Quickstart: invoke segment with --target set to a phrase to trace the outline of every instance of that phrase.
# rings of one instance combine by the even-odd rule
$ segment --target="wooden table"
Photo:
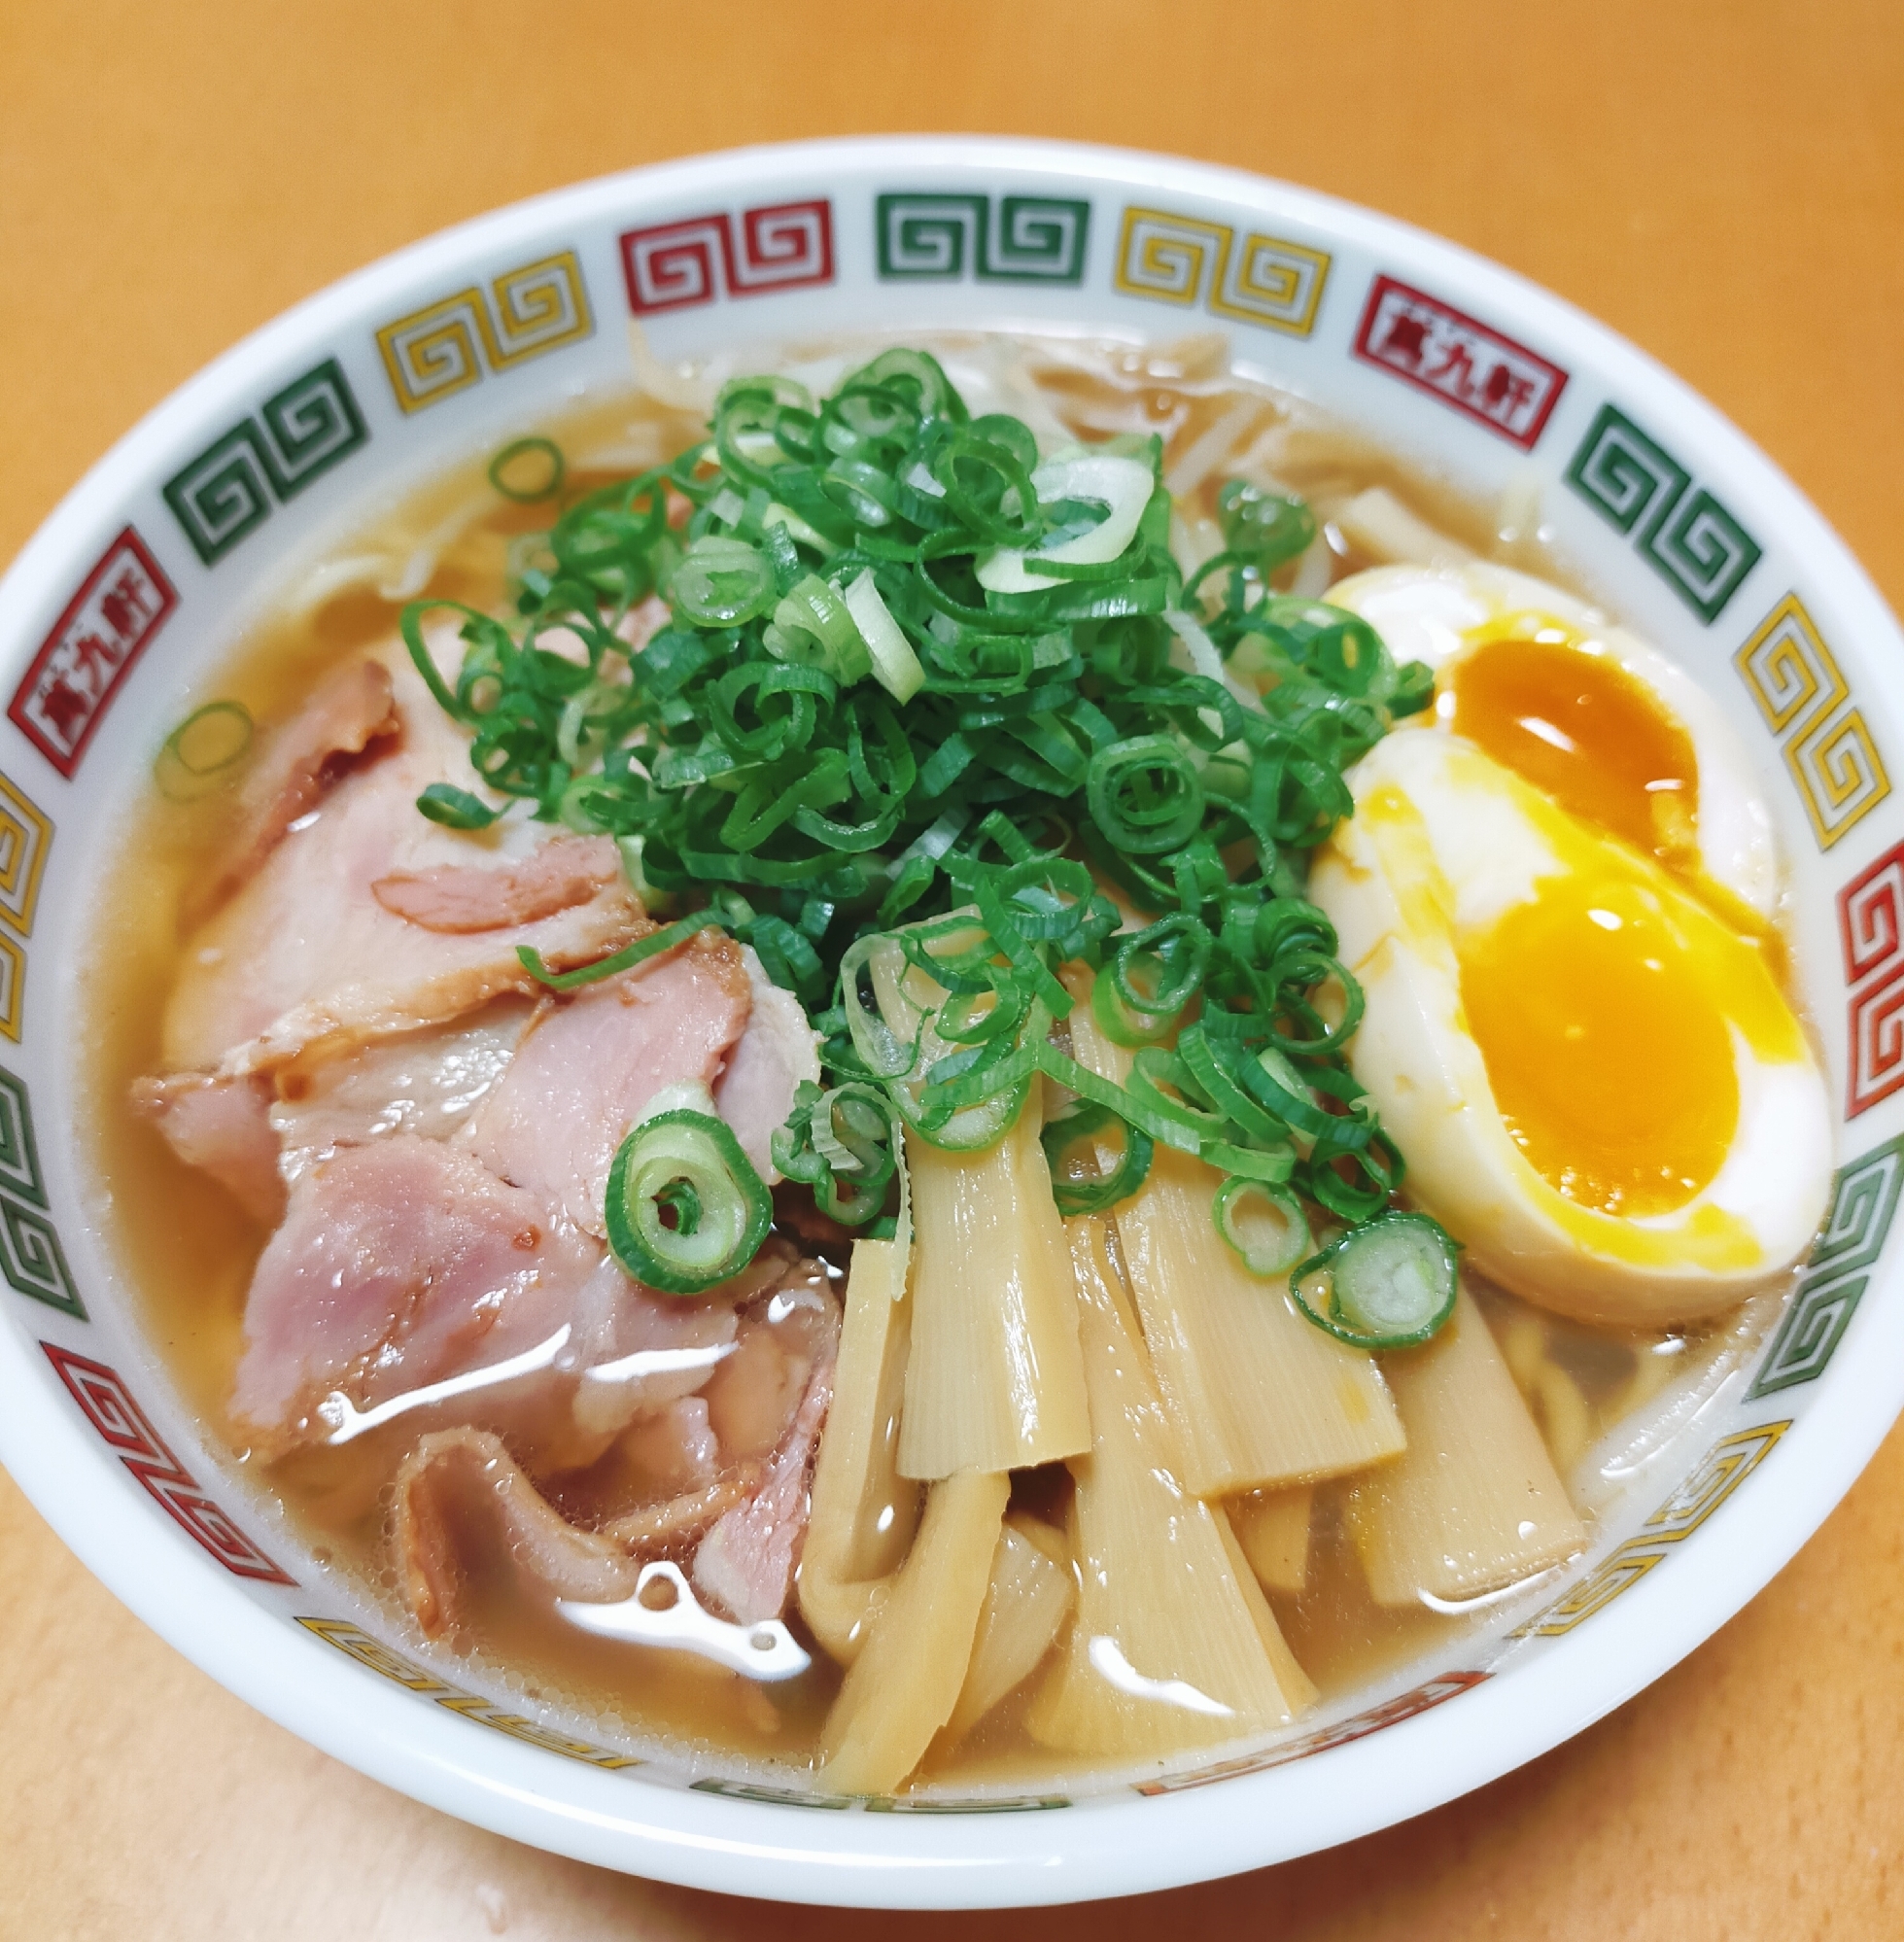
[[[615,0],[423,8],[398,0],[285,0],[244,8],[194,0],[9,0],[0,28],[0,560],[11,556],[85,467],[143,411],[241,333],[342,272],[443,225],[567,180],[710,147],[842,131],[912,128],[1032,131],[1172,150],[1303,181],[1405,217],[1508,262],[1614,324],[1714,399],[1788,468],[1897,602],[1904,593],[1904,17],[1894,0],[1601,0],[1587,18],[1500,0],[937,0],[930,17],[877,0],[673,7]],[[1577,1741],[1472,1797],[1354,1846],[1217,1887],[1085,1911],[983,1919],[998,1938],[1234,1931],[1281,1938],[1873,1937],[1904,1934],[1904,1434],[1897,1435],[1817,1539],[1759,1600],[1678,1671]],[[416,1807],[292,1740],[173,1654],[90,1580],[1,1477],[0,1937],[39,1938],[329,1938],[900,1937],[980,1932],[980,1919],[831,1916],[656,1888],[536,1854]]]

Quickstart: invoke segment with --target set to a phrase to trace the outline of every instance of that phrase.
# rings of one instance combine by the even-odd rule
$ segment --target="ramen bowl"
[[[1887,764],[1904,758],[1904,641],[1856,562],[1767,458],[1681,384],[1602,327],[1506,272],[1397,223],[1285,185],[1175,159],[1026,141],[928,138],[804,144],[671,163],[555,193],[422,242],[321,294],[229,352],[131,432],[59,506],[0,585],[0,1458],[81,1559],[171,1645],[273,1719],[385,1785],[509,1837],[625,1871],[728,1892],[846,1905],[975,1908],[1153,1890],[1280,1861],[1418,1814],[1542,1753],[1641,1689],[1720,1626],[1786,1562],[1846,1491],[1904,1402],[1904,1292],[1885,1248],[1904,1176],[1904,814]],[[606,391],[791,342],[1010,327],[1133,341],[1225,332],[1235,365],[1310,399],[1476,502],[1511,500],[1577,580],[1687,672],[1747,748],[1787,869],[1786,940],[1834,1098],[1833,1192],[1824,1228],[1782,1310],[1612,1482],[1585,1556],[1493,1607],[1453,1645],[1410,1658],[1271,1740],[1153,1775],[841,1800],[714,1756],[641,1751],[471,1663],[426,1652],[308,1545],[196,1422],[149,1334],[117,1249],[88,1138],[84,958],[102,935],[95,902],[128,812],[173,724],[293,569],[319,557],[373,506]]]

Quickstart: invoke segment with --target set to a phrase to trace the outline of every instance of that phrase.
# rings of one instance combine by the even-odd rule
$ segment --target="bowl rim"
[[[1162,1798],[1097,1796],[1063,1814],[944,1816],[813,1812],[660,1786],[622,1787],[625,1813],[604,1810],[601,1776],[497,1736],[478,1736],[346,1662],[259,1605],[126,1495],[116,1460],[54,1397],[29,1362],[22,1330],[0,1330],[0,1460],[67,1545],[120,1599],[188,1658],[268,1717],[370,1778],[498,1833],[601,1865],[691,1887],[769,1898],[850,1906],[961,1908],[1042,1904],[1156,1890],[1263,1866],[1371,1832],[1481,1786],[1568,1739],[1667,1671],[1742,1608],[1823,1523],[1904,1405],[1904,1303],[1887,1298],[1899,1270],[1881,1266],[1859,1316],[1860,1353],[1833,1369],[1833,1407],[1804,1409],[1787,1436],[1794,1455],[1749,1506],[1721,1505],[1701,1538],[1700,1568],[1644,1583],[1596,1617],[1590,1644],[1512,1661],[1462,1698],[1305,1766],[1299,1786],[1278,1768]],[[128,476],[146,476],[188,428],[208,425],[249,397],[258,381],[430,272],[640,199],[720,194],[797,168],[811,175],[882,163],[1090,177],[1106,186],[1258,202],[1472,297],[1484,309],[1588,358],[1599,375],[1644,404],[1661,429],[1779,507],[1781,541],[1828,586],[1841,628],[1868,643],[1866,685],[1904,715],[1904,640],[1872,581],[1817,512],[1763,453],[1678,377],[1583,312],[1507,269],[1396,219],[1246,171],[1129,150],[1010,136],[859,136],[751,147],[653,164],[553,191],[440,230],[329,285],[245,337],[161,401],[94,464],[31,538],[0,584],[0,625],[31,643],[11,617],[52,612]]]

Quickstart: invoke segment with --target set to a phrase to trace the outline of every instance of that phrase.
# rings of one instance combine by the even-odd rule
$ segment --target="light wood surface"
[[[8,559],[84,468],[143,411],[244,331],[362,261],[489,206],[618,166],[752,140],[904,127],[1041,132],[1176,151],[1303,181],[1404,217],[1493,255],[1610,321],[1717,401],[1790,472],[1859,553],[1894,606],[1904,594],[1904,13],[1894,0],[1605,0],[1588,10],[1489,0],[1094,0],[673,6],[640,0],[419,7],[410,0],[9,1],[0,13],[0,559]],[[300,1745],[179,1659],[92,1582],[0,1478],[0,1937],[170,1940],[709,1937],[1134,1937],[1156,1932],[1421,1942],[1449,1938],[1873,1938],[1904,1934],[1904,1435],[1896,1435],[1814,1543],[1754,1605],[1676,1672],[1577,1741],[1471,1798],[1349,1848],[1202,1890],[1054,1915],[916,1919],[824,1915],[655,1888],[538,1855],[415,1807]]]

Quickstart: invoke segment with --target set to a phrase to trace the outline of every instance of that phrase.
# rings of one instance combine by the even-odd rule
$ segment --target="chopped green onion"
[[[156,776],[162,792],[172,801],[193,801],[225,783],[250,751],[255,733],[251,712],[237,702],[223,700],[205,704],[187,716],[165,740],[156,765]]]
[[[772,566],[761,552],[744,541],[709,534],[694,540],[674,574],[669,593],[675,611],[698,627],[732,628],[763,614],[776,605],[776,585]]]
[[[240,760],[249,750],[254,735],[253,717],[241,704],[231,701],[214,701],[195,710],[175,729],[165,745],[188,774],[197,778],[213,775]]]
[[[499,450],[487,469],[490,482],[502,497],[519,503],[531,503],[559,496],[566,479],[566,463],[560,447],[544,436],[519,438]]]
[[[1054,1196],[1059,1213],[1065,1217],[1102,1213],[1136,1192],[1148,1176],[1154,1154],[1154,1143],[1143,1130],[1101,1105],[1085,1101],[1068,1113],[1046,1124],[1040,1137],[1052,1177]],[[1114,1127],[1122,1131],[1124,1151],[1114,1171],[1100,1176],[1094,1144],[1102,1133]],[[1073,1158],[1081,1143],[1088,1143],[1084,1158],[1089,1161],[1089,1171],[1076,1166]]]
[[[529,972],[556,991],[614,976],[720,922],[815,1017],[829,1086],[803,1090],[775,1142],[776,1164],[848,1227],[882,1231],[895,1173],[906,1233],[905,1137],[970,1151],[1000,1137],[1042,1074],[1087,1102],[1052,1130],[1057,1171],[1090,1129],[1123,1124],[1124,1158],[1111,1181],[1064,1188],[1099,1206],[1141,1181],[1156,1142],[1200,1157],[1229,1178],[1213,1220],[1262,1260],[1285,1204],[1360,1226],[1380,1220],[1404,1169],[1345,1059],[1364,1003],[1325,917],[1300,896],[1311,851],[1354,806],[1344,774],[1398,719],[1433,698],[1429,670],[1396,665],[1374,629],[1341,607],[1274,592],[1269,578],[1313,541],[1315,517],[1302,502],[1231,479],[1218,493],[1226,548],[1187,582],[1171,554],[1160,438],[1131,434],[1042,456],[1030,428],[1004,413],[973,417],[930,355],[886,351],[819,399],[786,377],[741,377],[721,389],[705,442],[643,473],[580,494],[511,554],[510,619],[442,599],[412,603],[400,625],[421,678],[470,738],[471,786],[433,783],[419,807],[444,826],[478,830],[521,801],[529,817],[614,841],[642,906],[690,914],[596,963],[558,973],[525,947]],[[1048,1039],[1071,1009],[1080,968],[1105,1033],[1139,1054],[1125,1087],[1090,1074]],[[498,490],[526,500],[562,493],[562,455],[546,441],[517,441],[493,463]],[[684,1176],[651,1196],[655,1221],[699,1233],[710,1214],[704,1188]],[[630,609],[659,594],[670,612],[638,652],[627,643]],[[425,619],[461,631],[454,672],[422,636]],[[1106,885],[1139,916],[1124,933]]]
[[[699,930],[721,923],[722,913],[706,911],[663,926],[609,956],[566,972],[551,972],[539,953],[531,947],[518,947],[517,956],[537,982],[554,990],[568,990],[610,977],[677,947]]]
[[[870,567],[845,589],[844,600],[871,655],[875,678],[901,704],[911,700],[924,681],[924,671],[881,596]]]
[[[610,1249],[631,1276],[660,1293],[695,1296],[733,1278],[752,1260],[773,1224],[773,1198],[730,1129],[719,1118],[687,1107],[658,1112],[638,1125],[615,1153],[606,1187],[605,1223]]]
[[[417,799],[417,807],[426,817],[444,826],[466,831],[485,828],[497,820],[502,812],[488,806],[470,792],[438,782],[428,785]]]
[[[1396,1350],[1430,1339],[1452,1315],[1457,1292],[1457,1247],[1438,1223],[1421,1213],[1390,1211],[1370,1219],[1297,1267],[1290,1276],[1290,1291],[1304,1317],[1337,1338],[1361,1348]]]
[[[1214,1221],[1221,1237],[1241,1257],[1251,1273],[1266,1278],[1287,1274],[1304,1256],[1312,1244],[1307,1219],[1295,1196],[1259,1180],[1232,1176],[1218,1190],[1213,1206]]]

